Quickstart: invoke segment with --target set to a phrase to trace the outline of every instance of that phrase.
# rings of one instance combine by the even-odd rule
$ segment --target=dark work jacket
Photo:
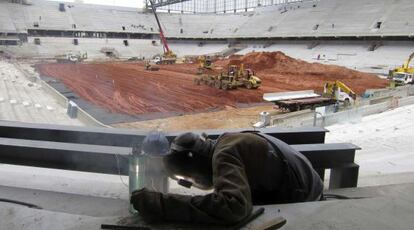
[[[149,212],[165,220],[199,223],[231,224],[236,223],[250,215],[253,204],[269,204],[310,201],[318,199],[323,189],[321,180],[305,157],[283,142],[277,141],[278,149],[274,150],[266,139],[252,133],[229,133],[223,135],[217,140],[212,158],[214,192],[203,196],[192,196],[168,194],[163,194],[147,191],[150,198],[145,199],[152,202],[143,203],[138,208],[138,212]],[[293,188],[286,172],[287,168],[282,158],[278,157],[277,151],[284,151],[286,155],[293,155],[287,159],[295,165],[289,169],[297,170],[293,173],[300,179],[304,193],[300,196],[290,194]]]

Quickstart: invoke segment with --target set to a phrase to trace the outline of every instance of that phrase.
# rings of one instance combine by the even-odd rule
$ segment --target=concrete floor
[[[412,140],[414,133],[414,123],[413,119],[414,109],[414,105],[409,105],[382,113],[369,116],[363,117],[361,122],[338,124],[327,127],[328,131],[326,138],[326,143],[350,142],[362,148],[357,152],[355,162],[360,165],[360,173],[358,186],[366,186],[381,185],[401,183],[414,183],[414,151],[414,143]]]
[[[284,217],[288,223],[281,229],[305,229],[314,230],[357,229],[412,229],[414,222],[414,199],[412,195],[414,191],[414,184],[402,184],[398,185],[374,187],[343,189],[328,191],[332,193],[346,195],[350,197],[365,197],[362,199],[336,200],[290,204],[265,206],[265,213],[242,229],[258,229],[262,225],[276,217]],[[1,186],[0,192],[4,198],[22,200],[33,203],[43,208],[42,210],[29,208],[14,204],[4,203],[0,204],[0,229],[28,229],[32,230],[41,229],[100,229],[100,223],[113,224],[120,222],[130,221],[149,226],[153,229],[218,229],[217,227],[207,226],[189,226],[165,224],[147,225],[137,217],[129,216],[127,201],[120,199],[101,198],[62,193],[57,193],[45,191]]]
[[[83,125],[83,123],[76,119],[71,119],[66,113],[67,108],[61,105],[48,93],[44,90],[39,82],[30,81],[29,76],[18,69],[11,63],[0,60],[0,120],[5,120],[26,122],[39,123],[59,124],[66,125]]]

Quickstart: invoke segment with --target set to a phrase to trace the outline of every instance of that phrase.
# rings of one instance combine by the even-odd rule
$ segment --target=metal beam
[[[325,170],[330,169],[329,189],[352,187],[357,187],[359,172],[359,165],[354,163],[355,153],[360,147],[347,143],[343,143],[339,144],[335,144],[293,145],[291,146],[306,156],[310,161],[315,169],[323,181],[325,178]]]
[[[63,143],[44,141],[25,140],[5,138],[0,138],[0,163],[38,167],[59,169],[110,174],[115,174],[128,175],[128,159],[127,155],[131,152],[131,148],[120,147],[102,146],[79,144]]]
[[[334,169],[332,170],[331,171],[329,185],[329,189],[342,188],[353,187],[357,187],[359,172],[359,165],[358,165],[354,163],[350,163]]]
[[[355,154],[356,150],[360,150],[361,148],[353,144],[347,143],[330,143],[328,144],[314,144],[294,145],[290,145],[295,149],[300,152],[308,158],[312,164],[314,168],[334,168],[343,166],[345,164],[354,163]]]
[[[92,172],[110,174],[115,174],[128,175],[128,157],[132,148],[124,147],[105,146],[42,141],[26,140],[7,138],[0,138],[0,163],[51,168],[69,170]],[[315,168],[334,168],[346,164],[351,161],[358,147],[354,145],[345,143],[339,144],[323,144],[301,145],[292,145],[292,147],[302,153],[313,163]],[[344,156],[347,152],[351,157]],[[324,160],[325,158],[330,160]]]
[[[147,133],[146,131],[109,128],[84,127],[41,124],[16,122],[0,121],[0,137],[33,140],[86,144],[99,145],[130,147],[136,142],[141,141]],[[298,128],[290,129],[274,128],[258,129],[262,132],[276,137],[289,144],[307,144],[324,143],[325,137],[326,129],[314,127],[308,128]],[[216,138],[223,133],[228,132],[238,132],[250,129],[222,129],[220,130],[190,130],[198,133],[204,132],[208,134],[210,138]],[[176,136],[184,132],[171,132],[166,134],[170,141]]]

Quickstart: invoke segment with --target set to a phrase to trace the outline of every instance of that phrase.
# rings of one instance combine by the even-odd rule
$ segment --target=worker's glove
[[[130,202],[137,211],[138,211],[139,215],[143,217],[145,221],[149,222],[153,222],[158,221],[163,219],[164,215],[162,201],[162,194],[158,192],[151,191],[145,188],[132,192],[130,199]]]

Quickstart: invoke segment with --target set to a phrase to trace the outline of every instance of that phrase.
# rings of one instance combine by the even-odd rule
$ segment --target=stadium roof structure
[[[157,0],[163,2],[156,6],[161,10],[166,11],[170,13],[176,12],[183,13],[219,13],[217,14],[226,13],[234,13],[251,11],[259,7],[264,7],[284,4],[284,5],[293,3],[304,2],[317,2],[320,0],[183,0]],[[148,9],[149,4],[149,0],[145,0]]]
[[[148,2],[152,1],[153,4],[155,8],[165,6],[174,4],[183,2],[188,1],[190,0],[148,0],[146,2],[147,7],[149,6]]]

